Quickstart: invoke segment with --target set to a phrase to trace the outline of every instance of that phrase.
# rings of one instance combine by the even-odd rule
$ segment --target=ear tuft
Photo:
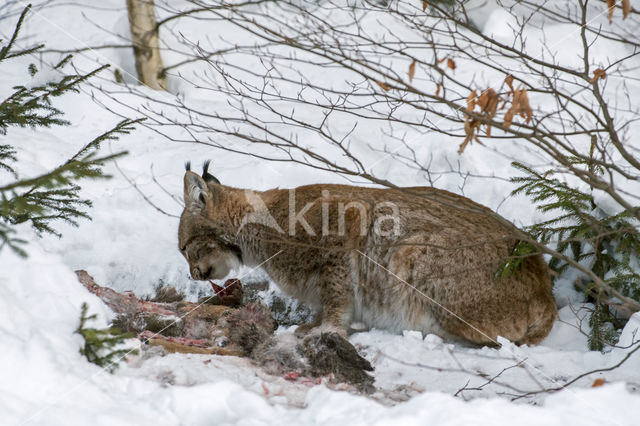
[[[190,171],[191,169],[191,163],[190,161],[186,161],[185,164],[185,169],[186,171]]]
[[[220,182],[217,178],[212,175],[208,173],[208,169],[211,162],[211,160],[206,160],[203,165],[203,170],[202,177],[206,183],[211,183],[220,184]]]

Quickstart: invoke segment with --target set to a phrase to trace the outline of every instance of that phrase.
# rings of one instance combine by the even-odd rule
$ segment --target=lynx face
[[[224,242],[214,224],[207,216],[207,203],[211,201],[211,195],[208,186],[209,179],[206,181],[193,172],[187,171],[185,178],[185,208],[181,216],[178,235],[179,250],[188,262],[192,278],[196,280],[219,279],[223,278],[229,274],[231,270],[241,266],[241,254],[239,249],[229,242]],[[203,176],[209,176],[205,167]]]
[[[214,239],[209,235],[205,234],[197,235],[191,235],[184,233],[182,225],[179,234],[179,248],[181,253],[188,262],[192,278],[196,280],[221,279],[225,277],[234,269],[240,266],[240,260],[237,252],[233,249]]]

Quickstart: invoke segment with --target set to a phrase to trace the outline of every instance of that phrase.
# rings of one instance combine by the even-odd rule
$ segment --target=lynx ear
[[[209,197],[207,185],[203,179],[195,173],[187,170],[184,177],[184,197],[185,207],[192,209],[203,209],[206,205],[206,201]]]

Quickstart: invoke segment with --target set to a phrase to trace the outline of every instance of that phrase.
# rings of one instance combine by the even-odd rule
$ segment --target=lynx
[[[316,309],[318,313],[313,324],[301,326],[298,331],[325,330],[345,334],[354,322],[395,332],[415,330],[439,335],[445,339],[483,345],[496,345],[498,335],[520,344],[536,344],[548,334],[557,315],[547,265],[539,254],[526,257],[517,270],[508,277],[498,277],[497,271],[518,242],[512,231],[487,208],[459,195],[429,187],[386,189],[327,184],[321,184],[256,192],[223,185],[209,173],[206,162],[201,176],[191,171],[188,162],[184,182],[184,207],[179,226],[179,249],[189,263],[191,276],[197,280],[224,278],[237,265],[261,266],[282,290]]]

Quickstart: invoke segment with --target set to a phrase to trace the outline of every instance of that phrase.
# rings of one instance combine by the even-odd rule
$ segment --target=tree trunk
[[[166,77],[162,76],[163,66],[159,48],[159,41],[157,24],[154,12],[154,4],[153,0],[127,0],[127,5],[137,73],[139,81],[143,84],[153,89],[162,90],[166,90],[167,86]]]

